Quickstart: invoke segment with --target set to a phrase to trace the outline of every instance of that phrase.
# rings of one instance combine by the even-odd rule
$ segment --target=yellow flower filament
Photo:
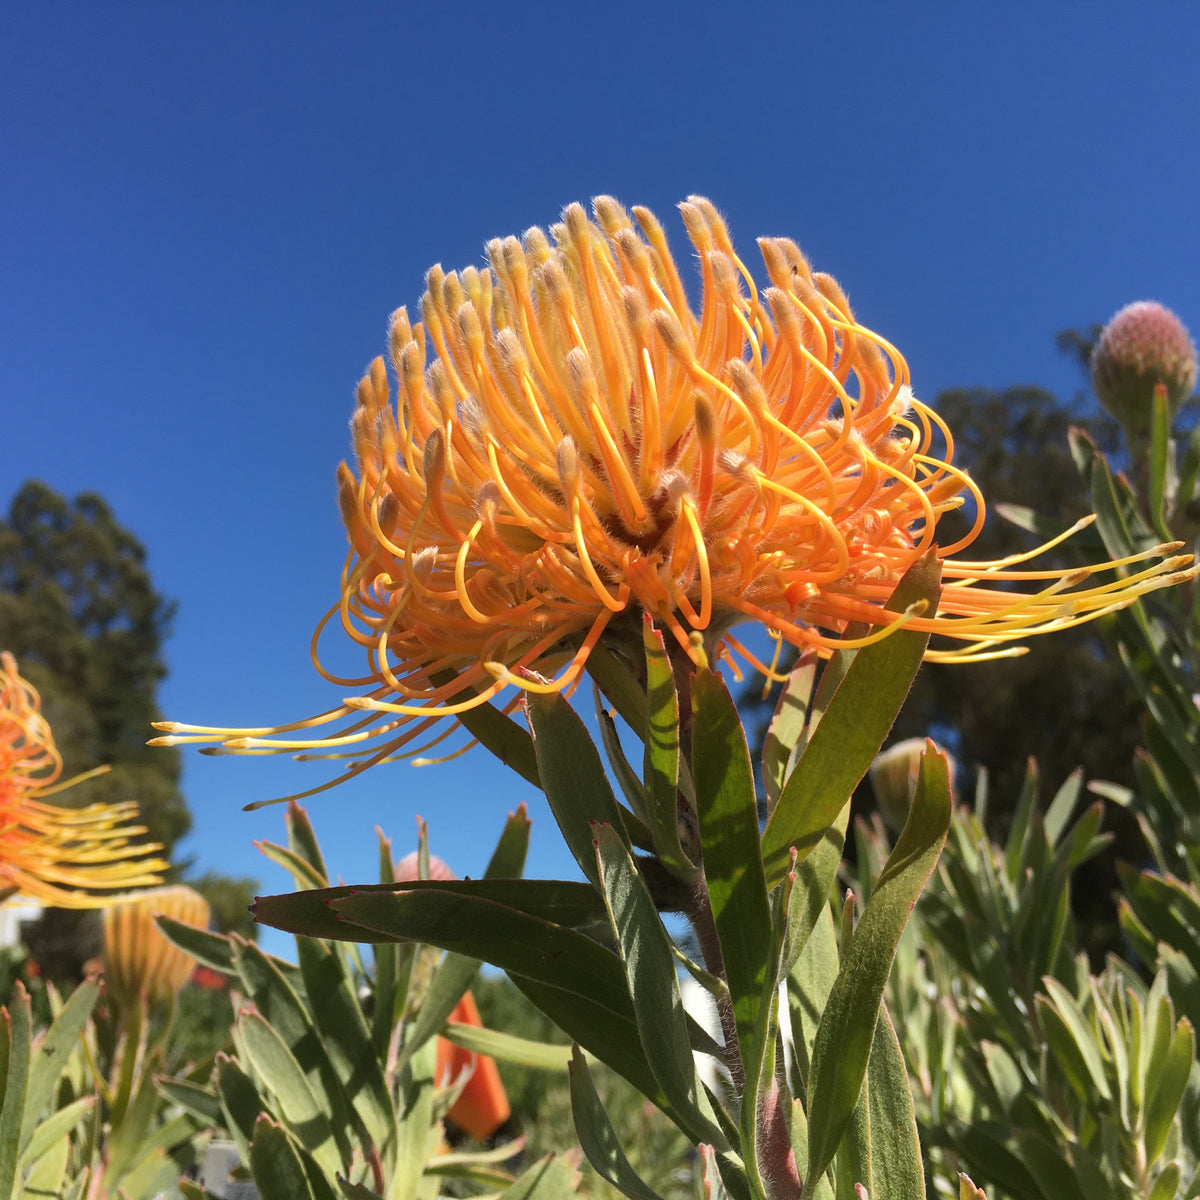
[[[156,885],[169,864],[156,856],[161,846],[137,841],[147,830],[136,822],[138,812],[136,803],[94,804],[73,810],[44,802],[46,798],[109,769],[104,767],[61,781],[62,761],[50,727],[40,711],[40,696],[19,674],[12,654],[0,653],[0,892],[16,893],[54,907],[95,908],[109,903],[113,891]]]
[[[308,721],[250,731],[165,723],[162,742],[209,741],[233,751],[335,750],[376,739],[380,747],[346,773],[399,754],[438,717],[451,717],[496,699],[507,689],[565,692],[577,683],[596,644],[626,630],[626,617],[648,612],[693,661],[742,661],[774,675],[727,632],[742,619],[761,623],[776,639],[824,656],[845,645],[865,645],[905,627],[935,636],[927,658],[960,661],[1016,653],[1012,640],[1091,619],[1195,572],[1168,547],[1075,573],[1012,570],[1058,542],[992,563],[953,560],[983,526],[984,498],[953,458],[955,440],[939,416],[911,396],[907,364],[892,344],[857,323],[833,278],[813,272],[795,244],[779,237],[759,240],[769,284],[759,293],[713,205],[696,196],[680,207],[700,269],[700,307],[693,312],[661,226],[650,212],[600,197],[590,221],[581,205],[569,206],[560,224],[487,243],[489,270],[429,271],[416,325],[402,308],[394,314],[388,348],[398,390],[394,408],[382,359],[361,380],[352,428],[358,467],[339,470],[340,499],[350,545],[337,612],[349,637],[367,652],[367,675],[337,683],[369,690]],[[937,540],[939,519],[967,495],[976,517],[966,537],[939,549],[945,583],[936,611],[884,609],[898,579]],[[308,731],[338,721],[347,727],[321,736]],[[849,625],[865,623],[869,631],[847,643]],[[1081,587],[1097,572],[1110,572],[1109,582]],[[1010,586],[1039,581],[1047,585],[1025,594]]]

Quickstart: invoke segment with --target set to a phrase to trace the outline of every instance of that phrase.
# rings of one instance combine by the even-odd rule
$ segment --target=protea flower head
[[[109,904],[113,891],[157,884],[168,864],[157,856],[160,846],[136,840],[147,831],[137,823],[136,803],[96,804],[74,810],[46,802],[46,798],[108,768],[103,768],[60,783],[62,761],[49,725],[41,713],[39,693],[20,676],[12,654],[0,653],[0,890],[6,895],[17,893],[54,907],[91,908]]]
[[[239,730],[165,723],[163,743],[219,741],[214,752],[312,751],[355,759],[347,775],[385,759],[422,754],[436,721],[496,700],[511,706],[516,690],[570,690],[599,642],[641,644],[642,614],[649,614],[680,653],[698,662],[738,657],[768,672],[732,634],[738,622],[760,623],[778,640],[823,654],[883,637],[904,625],[935,635],[928,658],[959,661],[1013,653],[1019,639],[1093,618],[1177,578],[1187,559],[1159,546],[1144,570],[1111,563],[1072,573],[1020,569],[1027,554],[992,563],[955,560],[983,524],[984,498],[954,459],[953,436],[935,412],[914,397],[905,360],[889,342],[857,322],[841,289],[786,238],[759,239],[768,285],[759,290],[711,202],[693,197],[680,208],[700,268],[700,307],[694,312],[658,220],[600,196],[589,215],[575,203],[559,224],[487,244],[488,269],[430,270],[418,323],[402,308],[391,319],[389,370],[379,358],[359,385],[352,430],[358,468],[340,467],[340,501],[350,545],[334,615],[367,657],[364,675],[333,682],[366,691],[316,718],[290,725]],[[914,562],[933,550],[943,561],[944,588],[937,610],[885,611],[895,584]],[[967,502],[975,521],[963,539],[939,544],[939,518]],[[344,728],[314,737],[311,728],[341,720]],[[849,627],[866,625],[867,635],[847,641]]]
[[[205,898],[190,887],[175,884],[117,897],[103,914],[103,950],[107,985],[110,992],[125,1002],[135,1001],[142,993],[152,1002],[168,1001],[188,982],[197,961],[169,941],[159,928],[155,919],[159,915],[165,915],[185,924],[207,929],[211,908]]]
[[[1165,386],[1170,412],[1174,412],[1193,391],[1197,380],[1197,351],[1185,326],[1173,312],[1157,302],[1139,301],[1122,308],[1106,325],[1094,349],[1091,360],[1092,381],[1097,396],[1108,412],[1134,433],[1149,430],[1155,386]]]

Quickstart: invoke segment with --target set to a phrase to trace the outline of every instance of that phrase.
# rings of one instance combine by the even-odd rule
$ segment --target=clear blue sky
[[[258,725],[308,715],[337,700],[307,664],[310,629],[335,596],[344,547],[334,484],[358,376],[383,345],[389,311],[418,301],[428,265],[481,265],[485,240],[555,220],[564,204],[603,192],[654,208],[683,249],[675,202],[698,191],[721,207],[748,264],[759,234],[789,234],[846,288],[859,318],[903,349],[922,399],[949,385],[1039,382],[1066,394],[1080,381],[1052,344],[1055,330],[1105,319],[1128,300],[1157,297],[1200,328],[1200,241],[1197,237],[1200,5],[1180,4],[410,4],[65,4],[7,5],[0,30],[0,506],[31,476],[67,493],[97,489],[146,545],[158,589],[179,601],[161,706],[176,720]],[[434,849],[463,873],[480,872],[505,813],[532,791],[480,752],[446,768],[384,767],[309,804],[333,872],[353,881],[374,877],[376,823],[410,849],[418,812],[429,820]],[[315,785],[323,766],[188,755],[185,781],[196,829],[184,848],[204,867],[260,875],[268,892],[288,883],[250,844],[282,836],[281,809],[242,814],[243,803]],[[571,870],[545,807],[535,805],[533,872]]]

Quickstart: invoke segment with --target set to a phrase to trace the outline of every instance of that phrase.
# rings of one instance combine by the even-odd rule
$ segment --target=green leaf
[[[763,1005],[770,1002],[776,956],[764,869],[760,853],[758,815],[752,766],[738,713],[720,675],[701,669],[692,680],[693,766],[706,883],[713,918],[720,944],[741,1053],[747,1069],[761,1054],[759,1019]]]
[[[470,1051],[530,1069],[553,1071],[567,1071],[572,1055],[571,1047],[528,1039],[493,1029],[448,1020],[438,1033],[445,1039]]]
[[[391,1097],[366,1019],[362,1012],[351,979],[347,977],[339,957],[328,949],[327,944],[315,939],[298,939],[298,956],[313,1024],[318,1041],[331,1065],[338,1092],[345,1095],[372,1144],[381,1151],[389,1144],[393,1131],[393,1111]],[[332,1115],[336,1121],[340,1115],[335,1106]]]
[[[402,973],[401,950],[395,943],[378,943],[373,952],[375,971],[372,1022],[372,1039],[376,1058],[382,1061],[386,1058],[393,1027],[407,997],[408,977]],[[391,842],[380,828],[376,827],[379,854],[380,884],[385,885],[394,882],[394,867]]]
[[[436,1065],[436,1044],[428,1040],[408,1061],[400,1072],[400,1086],[402,1114],[398,1130],[396,1164],[393,1177],[387,1192],[388,1200],[416,1200],[424,1166],[432,1150],[431,1137],[440,1133],[434,1125],[433,1113],[434,1073]]]
[[[350,896],[381,898],[443,893],[486,901],[565,927],[585,927],[607,920],[603,899],[587,882],[575,881],[503,879],[480,879],[455,881],[412,881],[401,884],[348,886],[256,898],[255,915],[257,922],[303,936],[377,943],[396,939],[364,927],[354,927],[341,916],[338,902]]]
[[[592,1166],[605,1181],[632,1200],[663,1200],[634,1171],[622,1148],[617,1134],[595,1088],[588,1066],[578,1045],[573,1048],[570,1069],[570,1092],[573,1118],[581,1148]]]
[[[646,654],[648,723],[645,736],[643,777],[649,811],[648,816],[656,851],[666,867],[679,878],[691,880],[698,872],[681,846],[679,835],[680,740],[678,699],[673,668],[662,633],[655,629],[647,613],[644,622],[644,641]]]
[[[202,964],[222,973],[230,974],[234,971],[232,946],[228,935],[214,933],[189,924],[185,924],[165,915],[159,915],[156,919],[157,925],[169,941]]]
[[[946,757],[927,742],[908,819],[860,921],[831,992],[816,1037],[808,1089],[809,1139],[809,1173],[821,1173],[831,1159],[855,1105],[865,1072],[879,1008],[896,947],[917,897],[937,862],[949,826],[951,806]]]
[[[261,1017],[289,1050],[303,1074],[318,1106],[329,1115],[334,1136],[339,1139],[339,1149],[344,1156],[351,1152],[346,1130],[353,1120],[349,1099],[343,1090],[341,1079],[351,1075],[341,1075],[335,1066],[327,1045],[316,1029],[311,1011],[292,982],[256,944],[234,936],[235,964],[241,985]],[[319,947],[322,943],[308,939],[308,946]],[[305,988],[305,995],[311,997],[312,992]]]
[[[1090,1025],[1070,992],[1056,979],[1046,975],[1042,982],[1048,993],[1051,1002],[1067,1031],[1074,1049],[1074,1057],[1087,1073],[1081,1098],[1086,1102],[1092,1090],[1106,1101],[1112,1098],[1100,1048],[1096,1041]],[[1052,1052],[1057,1047],[1051,1043]],[[1040,1011],[1045,1007],[1039,1006]]]
[[[868,1062],[867,1074],[871,1145],[870,1164],[870,1195],[873,1200],[925,1200],[924,1170],[915,1113],[904,1056],[887,1008],[884,1004],[880,1009]]]
[[[262,1200],[317,1200],[296,1150],[281,1126],[263,1114],[255,1123],[249,1161],[251,1173]]]
[[[768,812],[773,812],[788,776],[794,753],[798,754],[802,746],[816,671],[817,655],[809,653],[801,656],[781,690],[763,745],[763,777],[768,803]]]
[[[274,1096],[280,1114],[328,1175],[333,1177],[342,1165],[328,1115],[317,1099],[300,1065],[280,1036],[255,1010],[242,1010],[234,1027],[234,1038],[240,1055]]]
[[[3,1104],[0,1110],[0,1196],[11,1196],[16,1176],[29,1078],[31,1039],[31,1009],[29,997],[22,982],[17,980],[9,1004],[0,1011],[4,1026],[3,1035],[7,1049]]]
[[[595,826],[594,831],[599,875],[619,949],[641,1042],[650,1069],[677,1116],[694,1140],[724,1145],[720,1130],[701,1112],[697,1077],[688,1037],[688,1028],[677,978],[675,960],[670,940],[637,868],[620,841],[619,835],[610,826]]]
[[[803,860],[832,824],[879,751],[908,692],[928,643],[928,635],[903,628],[858,651],[787,781],[761,841],[768,889],[778,883],[788,868],[790,847],[795,846]],[[898,583],[887,608],[900,613],[921,602],[932,612],[940,594],[940,564],[932,551],[912,567]]]
[[[1037,796],[1038,784],[1038,769],[1036,760],[1029,758],[1021,789],[1005,846],[1005,869],[1009,880],[1016,883],[1020,877],[1026,857],[1026,845]]]
[[[216,1082],[217,1092],[225,1118],[223,1123],[237,1146],[240,1161],[246,1164],[249,1160],[249,1145],[253,1135],[254,1125],[259,1115],[267,1109],[267,1102],[259,1093],[253,1080],[234,1059],[219,1053],[216,1060]]]
[[[1148,461],[1148,509],[1154,530],[1164,543],[1174,540],[1167,525],[1166,501],[1175,491],[1174,449],[1170,437],[1171,414],[1165,387],[1160,385],[1154,389],[1151,417],[1151,432]]]
[[[1150,1190],[1148,1200],[1175,1200],[1181,1180],[1182,1167],[1179,1162],[1174,1161],[1166,1165],[1155,1180]]]
[[[286,823],[288,834],[288,843],[290,850],[306,863],[317,879],[317,886],[328,886],[329,878],[318,840],[306,810],[295,801],[290,801],[287,808]]]
[[[587,661],[586,670],[620,716],[640,739],[645,740],[648,724],[648,713],[645,689],[633,675],[625,662],[620,658],[601,640],[593,649]]]
[[[95,979],[87,979],[76,988],[33,1053],[20,1138],[23,1159],[37,1127],[50,1103],[57,1083],[67,1065],[70,1055],[82,1036],[99,994],[99,982]]]
[[[837,937],[830,908],[827,904],[822,910],[804,947],[795,962],[788,978],[788,1000],[794,1040],[794,1051],[798,1072],[807,1087],[811,1077],[812,1055],[818,1028],[839,969]]]
[[[1055,846],[1075,807],[1082,789],[1083,768],[1076,768],[1064,782],[1055,795],[1046,813],[1043,823],[1044,832],[1051,846]]]
[[[562,695],[530,693],[526,704],[544,790],[554,816],[568,846],[584,874],[594,885],[599,886],[595,854],[592,843],[591,822],[607,823],[624,833],[619,807],[607,779],[601,758],[580,717]]]
[[[531,737],[525,729],[491,704],[484,704],[473,708],[459,711],[456,718],[476,740],[498,759],[535,787],[541,789],[537,760]]]
[[[95,1108],[99,1097],[93,1095],[83,1097],[59,1109],[40,1122],[32,1132],[20,1156],[19,1166],[27,1167],[49,1151],[57,1140],[69,1132],[84,1116]]]
[[[530,1166],[513,1184],[497,1196],[496,1200],[560,1200],[564,1197],[575,1193],[581,1178],[577,1166],[577,1152],[570,1152],[554,1156],[549,1155]]]
[[[511,974],[516,984],[567,1034],[620,1073],[662,1107],[668,1107],[643,1055],[620,958],[583,934],[471,894],[467,881],[434,889],[427,886],[390,894],[364,889],[344,889],[345,894],[328,902],[352,929],[397,940],[421,942],[471,957],[481,957]]]
[[[206,1125],[219,1126],[222,1121],[222,1111],[219,1096],[211,1089],[189,1081],[169,1076],[157,1076],[154,1081],[160,1093],[171,1103],[177,1105],[196,1116]]]
[[[458,1004],[478,973],[480,956],[465,956],[451,952],[446,955],[435,975],[415,1020],[405,1031],[403,1054],[404,1058],[437,1033]],[[484,883],[520,883],[528,850],[530,822],[523,804],[510,814],[484,873]]]
[[[780,967],[781,976],[787,976],[806,944],[823,912],[827,910],[842,859],[849,813],[849,805],[841,812],[810,854],[784,877],[784,895],[786,919],[785,938]]]
[[[1159,1068],[1147,1082],[1149,1086],[1145,1110],[1145,1125],[1143,1140],[1147,1165],[1155,1163],[1165,1150],[1170,1129],[1186,1090],[1195,1052],[1195,1038],[1190,1022],[1182,1017],[1177,1025],[1169,1050]]]

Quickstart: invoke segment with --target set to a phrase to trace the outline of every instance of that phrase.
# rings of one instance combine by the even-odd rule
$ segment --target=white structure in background
[[[37,902],[17,896],[0,908],[0,949],[10,949],[21,943],[20,926],[24,923],[38,919],[43,914],[43,906]]]
[[[680,977],[680,992],[685,1011],[720,1045],[724,1040],[714,997],[690,975],[685,972]],[[693,1050],[693,1056],[697,1070],[702,1081],[713,1094],[722,1094],[728,1081],[728,1072],[709,1055]]]

